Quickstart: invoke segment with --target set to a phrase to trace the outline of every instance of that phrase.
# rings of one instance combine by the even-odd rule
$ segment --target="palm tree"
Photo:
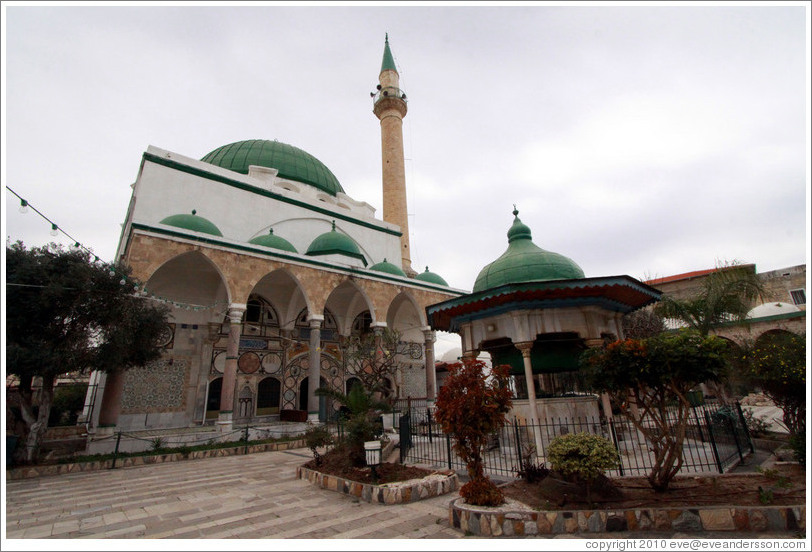
[[[364,447],[364,442],[372,440],[380,433],[381,429],[378,419],[381,412],[388,412],[392,410],[389,403],[376,399],[376,394],[380,391],[376,388],[368,389],[356,382],[347,394],[331,388],[318,388],[315,395],[329,397],[341,404],[346,429],[348,456],[354,466],[366,466]]]
[[[726,323],[735,322],[744,322],[754,300],[761,297],[764,290],[754,271],[736,262],[719,267],[705,278],[699,291],[693,296],[683,299],[678,299],[665,295],[655,308],[655,313],[666,319],[679,320],[695,330],[704,337],[708,335],[712,329]]]

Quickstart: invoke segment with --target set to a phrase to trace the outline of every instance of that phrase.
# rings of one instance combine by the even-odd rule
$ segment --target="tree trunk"
[[[25,434],[21,439],[22,447],[18,448],[15,459],[26,464],[33,464],[38,461],[41,443],[48,428],[48,421],[54,394],[54,383],[55,379],[53,375],[45,375],[42,379],[38,412],[35,417],[34,412],[32,381],[30,377],[22,380],[19,389],[21,414],[25,425]]]

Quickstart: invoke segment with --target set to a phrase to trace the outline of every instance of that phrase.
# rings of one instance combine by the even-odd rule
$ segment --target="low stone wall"
[[[122,468],[185,460],[238,455],[246,454],[245,445],[237,445],[233,447],[194,451],[187,453],[172,453],[116,458],[115,468]],[[100,461],[24,466],[7,470],[6,480],[13,480],[44,476],[109,469],[113,468],[113,459]],[[305,447],[304,438],[291,441],[247,446],[247,454],[299,448]]]
[[[667,509],[647,508],[624,510],[535,511],[520,503],[510,500],[505,505],[498,507],[484,507],[465,504],[461,497],[451,502],[449,509],[449,522],[455,529],[475,535],[488,537],[538,535],[593,532],[677,531],[684,532],[721,531],[749,532],[772,531],[805,531],[805,506],[723,507],[679,509]]]
[[[329,474],[319,472],[300,466],[297,470],[297,477],[308,481],[324,489],[343,493],[371,503],[378,503],[390,505],[413,502],[423,499],[442,495],[454,491],[458,488],[458,478],[455,472],[447,470],[438,471],[421,479],[416,479],[399,482],[376,485],[352,481]]]

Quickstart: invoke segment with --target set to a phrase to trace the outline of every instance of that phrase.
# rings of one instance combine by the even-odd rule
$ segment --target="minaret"
[[[383,220],[399,226],[402,233],[401,244],[402,269],[409,277],[414,277],[416,273],[411,266],[407,212],[404,153],[402,123],[407,111],[406,95],[399,87],[399,76],[389,46],[387,33],[377,92],[372,94],[374,101],[373,113],[379,118],[381,126],[382,154]]]

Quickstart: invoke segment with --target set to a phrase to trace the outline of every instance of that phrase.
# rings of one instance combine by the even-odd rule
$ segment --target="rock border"
[[[711,508],[649,508],[614,510],[583,510],[537,511],[511,499],[500,507],[488,507],[467,505],[460,496],[449,504],[449,522],[452,527],[463,532],[485,537],[506,537],[532,535],[545,535],[586,532],[593,533],[660,531],[698,532],[711,531],[759,532],[764,531],[805,531],[806,506],[719,506]]]
[[[342,493],[372,503],[378,503],[387,505],[408,503],[442,495],[457,490],[459,484],[457,474],[450,470],[439,470],[423,478],[377,485],[366,483],[362,483],[309,469],[300,465],[297,469],[297,478],[303,479],[324,489]]]

